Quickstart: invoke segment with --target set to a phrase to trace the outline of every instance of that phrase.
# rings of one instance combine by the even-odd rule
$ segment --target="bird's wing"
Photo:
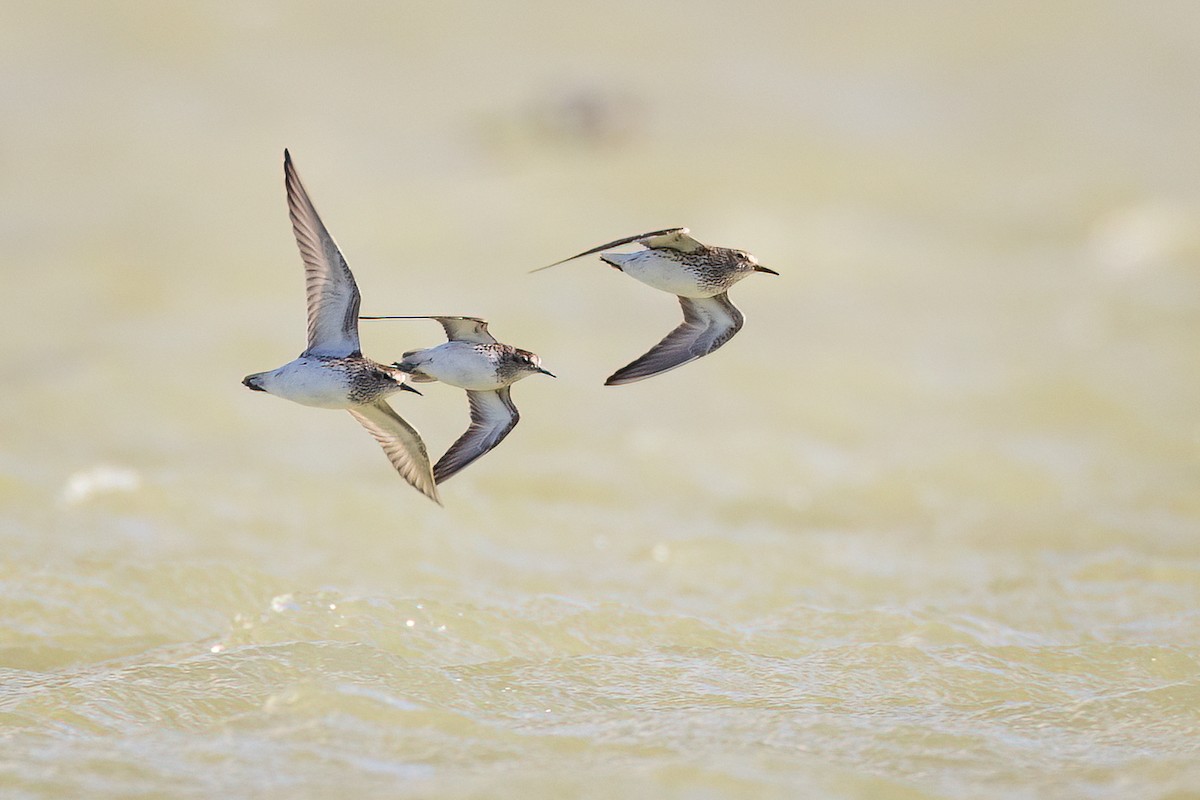
[[[684,316],[683,322],[643,356],[619,370],[607,379],[606,385],[620,385],[635,382],[673,369],[713,352],[736,334],[743,325],[744,317],[730,301],[726,292],[710,298],[693,298],[679,297]]]
[[[351,271],[335,242],[322,222],[297,173],[289,153],[285,150],[284,172],[290,218],[305,267],[308,319],[308,353],[336,356],[349,355],[360,351],[357,321],[360,302],[360,294]]]
[[[588,255],[604,251],[616,247],[635,242],[648,247],[665,247],[690,252],[704,246],[689,236],[689,229],[685,227],[676,227],[630,236],[603,244],[554,263],[531,271],[536,272]]]
[[[437,320],[442,326],[449,341],[457,341],[482,344],[492,344],[498,341],[489,333],[486,320],[470,317],[439,316],[430,318]]]
[[[691,236],[687,228],[676,229],[646,234],[638,238],[638,242],[648,248],[655,249],[670,249],[686,253],[690,253],[702,250],[706,247]]]
[[[519,414],[511,399],[509,386],[493,391],[467,391],[470,408],[471,423],[466,432],[447,450],[434,467],[434,476],[439,484],[443,482],[497,446],[519,422]]]
[[[434,501],[441,504],[427,450],[417,431],[396,413],[384,399],[373,404],[350,407],[349,411],[380,444],[392,465],[408,483]]]
[[[430,319],[438,321],[442,326],[449,341],[458,341],[483,344],[490,344],[498,342],[487,329],[487,321],[479,318],[459,316],[414,315],[412,316],[361,316],[360,319],[369,320],[400,319]]]

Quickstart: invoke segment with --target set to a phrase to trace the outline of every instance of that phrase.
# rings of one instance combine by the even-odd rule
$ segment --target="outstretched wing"
[[[655,249],[671,249],[686,253],[696,252],[706,247],[691,236],[687,227],[672,230],[662,231],[644,235],[638,239],[638,242],[648,248]]]
[[[408,483],[434,501],[441,504],[427,450],[417,431],[397,414],[384,399],[373,404],[350,407],[349,411],[380,444],[392,465]]]
[[[478,318],[466,317],[437,316],[431,318],[437,320],[442,326],[449,341],[458,341],[482,344],[492,344],[498,342],[487,330],[487,321]]]
[[[725,292],[710,298],[695,298],[679,297],[685,320],[646,354],[619,370],[607,379],[606,385],[620,385],[635,382],[673,369],[713,352],[735,335],[742,327],[745,318],[731,302]]]
[[[519,422],[519,414],[511,399],[509,386],[493,391],[467,391],[470,408],[471,423],[466,432],[447,450],[434,467],[434,478],[440,484],[497,446]]]
[[[651,248],[667,248],[690,252],[705,247],[689,235],[689,229],[685,227],[676,227],[630,236],[603,244],[549,265],[530,271],[536,272],[588,255],[601,252],[612,248],[635,242]]]
[[[349,355],[360,351],[357,321],[360,302],[360,294],[352,274],[338,247],[321,220],[297,173],[289,153],[285,150],[284,170],[289,212],[294,232],[305,266],[308,319],[308,353],[336,356]]]
[[[400,319],[430,319],[438,321],[442,326],[449,341],[459,341],[483,344],[490,344],[498,342],[487,330],[487,321],[482,319],[473,317],[457,316],[415,315],[411,316],[361,316],[360,319],[369,320]]]

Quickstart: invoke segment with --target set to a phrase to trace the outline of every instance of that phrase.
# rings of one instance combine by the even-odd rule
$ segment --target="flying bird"
[[[352,274],[340,250],[322,222],[296,171],[289,153],[284,150],[284,170],[289,214],[305,268],[308,328],[306,349],[294,360],[274,370],[247,375],[241,383],[253,390],[265,392],[311,407],[345,409],[379,442],[393,467],[411,485],[436,502],[440,502],[427,450],[417,431],[392,409],[385,398],[401,390],[419,393],[408,384],[408,375],[398,367],[373,361],[361,353],[358,329],[360,294]]]
[[[510,388],[513,383],[532,374],[554,375],[542,367],[540,357],[531,352],[498,342],[488,330],[486,321],[475,317],[453,316],[364,316],[360,319],[431,319],[440,323],[449,341],[433,347],[406,352],[395,366],[409,376],[413,382],[438,381],[467,390],[471,422],[465,433],[450,447],[433,468],[434,479],[440,484],[497,446],[519,422],[519,414],[511,399]]]
[[[606,380],[606,385],[622,385],[645,379],[676,368],[713,352],[734,336],[742,327],[745,318],[729,299],[727,292],[734,284],[755,271],[778,275],[774,270],[761,266],[753,255],[741,250],[705,245],[691,236],[687,227],[660,230],[615,240],[533,271],[537,272],[590,254],[603,253],[599,258],[607,264],[654,288],[677,295],[683,311],[684,321],[644,355],[617,371]],[[631,253],[608,253],[602,252],[631,243],[638,243],[647,249]]]

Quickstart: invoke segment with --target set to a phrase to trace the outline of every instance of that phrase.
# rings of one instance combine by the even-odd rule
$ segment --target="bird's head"
[[[385,377],[395,383],[399,390],[422,395],[422,393],[411,385],[412,376],[404,370],[399,362],[388,365],[379,365],[379,369]]]
[[[539,356],[529,351],[514,348],[513,359],[518,370],[525,375],[538,373],[554,377],[556,376],[541,366],[541,360]]]
[[[751,272],[761,272],[773,275],[780,275],[775,270],[762,266],[758,262],[757,258],[753,255],[747,252],[739,250],[731,250],[739,271],[748,273]]]

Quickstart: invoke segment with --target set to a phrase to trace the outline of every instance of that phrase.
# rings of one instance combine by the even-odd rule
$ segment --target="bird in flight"
[[[450,447],[433,468],[434,479],[440,484],[497,446],[519,422],[519,414],[511,399],[510,388],[513,383],[532,374],[554,375],[542,367],[539,355],[499,342],[488,330],[486,321],[475,317],[453,316],[364,316],[360,319],[432,319],[441,324],[449,341],[433,347],[406,352],[394,366],[408,375],[413,382],[438,381],[467,390],[471,422],[465,433]]]
[[[660,230],[615,240],[533,271],[537,272],[590,254],[601,253],[601,261],[654,288],[677,295],[683,311],[684,321],[644,355],[617,371],[606,380],[606,385],[623,385],[661,374],[707,355],[722,346],[741,329],[745,318],[729,299],[727,292],[734,284],[755,271],[778,276],[774,270],[761,266],[753,255],[741,250],[705,245],[691,236],[687,227]],[[608,253],[603,251],[631,243],[641,244],[646,249],[630,253]]]
[[[416,430],[393,410],[385,398],[399,391],[414,391],[404,370],[369,359],[361,353],[358,329],[360,294],[352,274],[340,250],[322,222],[297,173],[289,153],[284,150],[284,171],[289,215],[305,268],[308,328],[306,349],[294,360],[274,370],[247,375],[242,381],[245,386],[305,405],[322,408],[345,409],[379,442],[393,467],[407,482],[440,505],[436,482],[425,445]]]

